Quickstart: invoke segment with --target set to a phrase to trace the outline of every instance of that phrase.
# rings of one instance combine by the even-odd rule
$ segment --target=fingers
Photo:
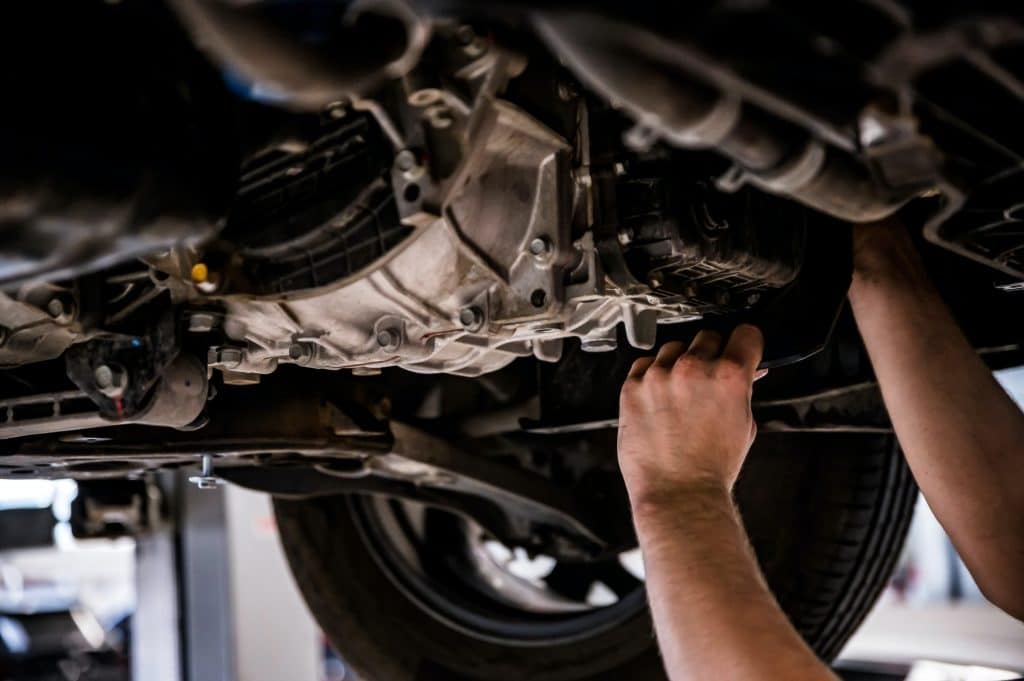
[[[628,374],[628,378],[640,378],[654,362],[656,357],[646,356],[637,359],[633,364]]]
[[[761,360],[764,344],[762,333],[758,328],[748,324],[743,324],[734,329],[722,354],[722,359],[731,361],[743,367],[752,379],[756,375],[757,367]]]
[[[684,345],[678,341],[672,341],[663,345],[659,350],[656,357],[641,357],[634,362],[627,377],[633,379],[641,378],[653,366],[670,370],[682,356],[691,356],[706,361],[712,361],[719,358],[730,360],[744,367],[752,380],[757,380],[767,374],[767,370],[758,370],[757,366],[760,361],[763,350],[763,339],[760,331],[752,325],[744,324],[736,328],[732,333],[726,346],[722,350],[723,338],[719,332],[709,329],[700,330],[684,353]]]
[[[691,343],[689,348],[686,354],[708,361],[717,358],[721,350],[722,344],[722,335],[716,331],[709,329],[705,329],[698,332]]]
[[[683,354],[685,349],[682,343],[678,341],[672,341],[663,345],[660,349],[651,365],[670,370],[678,358]]]

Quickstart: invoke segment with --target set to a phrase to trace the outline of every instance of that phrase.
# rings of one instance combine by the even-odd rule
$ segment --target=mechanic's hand
[[[741,325],[735,329],[726,343],[718,332],[707,330],[699,332],[687,350],[678,341],[665,344],[655,357],[644,357],[635,362],[621,392],[618,458],[634,509],[653,504],[664,504],[696,488],[713,488],[729,493],[756,433],[751,411],[752,383],[759,374],[757,367],[763,352],[763,336],[755,326]]]

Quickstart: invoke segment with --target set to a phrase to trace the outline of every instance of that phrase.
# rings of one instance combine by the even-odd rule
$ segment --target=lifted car
[[[274,495],[281,538],[299,586],[319,623],[357,672],[378,679],[637,679],[663,676],[652,634],[636,541],[615,454],[618,390],[632,361],[665,341],[751,321],[765,332],[768,376],[756,386],[753,408],[761,431],[735,492],[769,586],[798,630],[823,659],[832,659],[878,597],[896,560],[916,495],[844,299],[851,272],[850,225],[900,215],[969,336],[993,367],[1018,363],[1024,274],[1024,21],[1000,5],[853,0],[830,2],[468,2],[464,0],[123,0],[45,0],[2,10],[0,142],[0,476],[15,478],[135,479],[153,470],[200,466],[200,487],[222,479]]]

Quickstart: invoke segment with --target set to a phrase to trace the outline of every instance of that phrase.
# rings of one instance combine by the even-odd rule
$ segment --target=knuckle
[[[701,373],[706,372],[707,366],[707,361],[695,355],[687,354],[680,357],[676,362],[673,368],[673,371],[680,374]]]

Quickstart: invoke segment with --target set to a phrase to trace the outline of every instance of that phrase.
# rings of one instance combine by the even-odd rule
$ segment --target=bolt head
[[[194,312],[189,317],[188,331],[195,333],[204,333],[209,332],[216,326],[216,315],[206,312]]]
[[[622,228],[618,233],[617,238],[620,244],[624,246],[630,244],[633,240],[635,235],[634,231],[630,228]]]
[[[46,311],[52,319],[60,323],[69,323],[74,315],[74,303],[67,297],[59,295],[50,299],[46,305]]]
[[[96,367],[94,371],[94,380],[97,386],[102,389],[111,387],[113,384],[113,370],[107,365],[103,364]]]
[[[585,352],[603,352],[617,349],[617,341],[613,338],[597,338],[595,339],[582,339],[581,344],[581,350]]]
[[[378,331],[376,337],[377,344],[383,349],[388,350],[394,350],[398,348],[400,341],[400,334],[396,329],[390,328],[386,328]]]
[[[476,37],[476,34],[472,26],[465,24],[456,27],[455,36],[458,42],[462,45],[470,45]]]
[[[127,376],[124,370],[117,366],[113,366],[106,364],[100,364],[94,368],[93,377],[94,382],[99,391],[109,397],[115,397],[122,394],[127,384]]]
[[[657,289],[662,287],[663,283],[662,279],[656,275],[651,275],[648,279],[648,283],[649,287],[653,289]]]
[[[541,257],[547,255],[551,250],[551,241],[545,237],[537,237],[532,239],[529,245],[529,250],[534,256]]]
[[[459,313],[459,321],[462,326],[471,331],[479,330],[482,326],[484,321],[484,316],[483,312],[479,307],[473,306],[462,308]]]
[[[311,343],[296,342],[290,345],[288,349],[288,355],[291,360],[297,363],[305,363],[311,360],[315,353],[315,348]]]
[[[242,349],[227,347],[218,349],[216,355],[216,363],[227,366],[236,366],[242,362],[243,358],[243,354]]]
[[[394,163],[396,168],[403,172],[407,172],[417,167],[418,161],[415,153],[408,149],[404,149],[398,153],[395,157]]]
[[[202,490],[215,489],[220,486],[221,482],[220,479],[213,476],[197,475],[199,476],[190,476],[188,479],[190,483],[195,484],[197,488]]]
[[[450,108],[445,105],[435,105],[426,110],[425,115],[429,123],[434,129],[441,130],[450,128],[454,123],[454,117]]]
[[[760,300],[761,294],[757,292],[751,292],[747,297],[747,305],[754,305]]]

